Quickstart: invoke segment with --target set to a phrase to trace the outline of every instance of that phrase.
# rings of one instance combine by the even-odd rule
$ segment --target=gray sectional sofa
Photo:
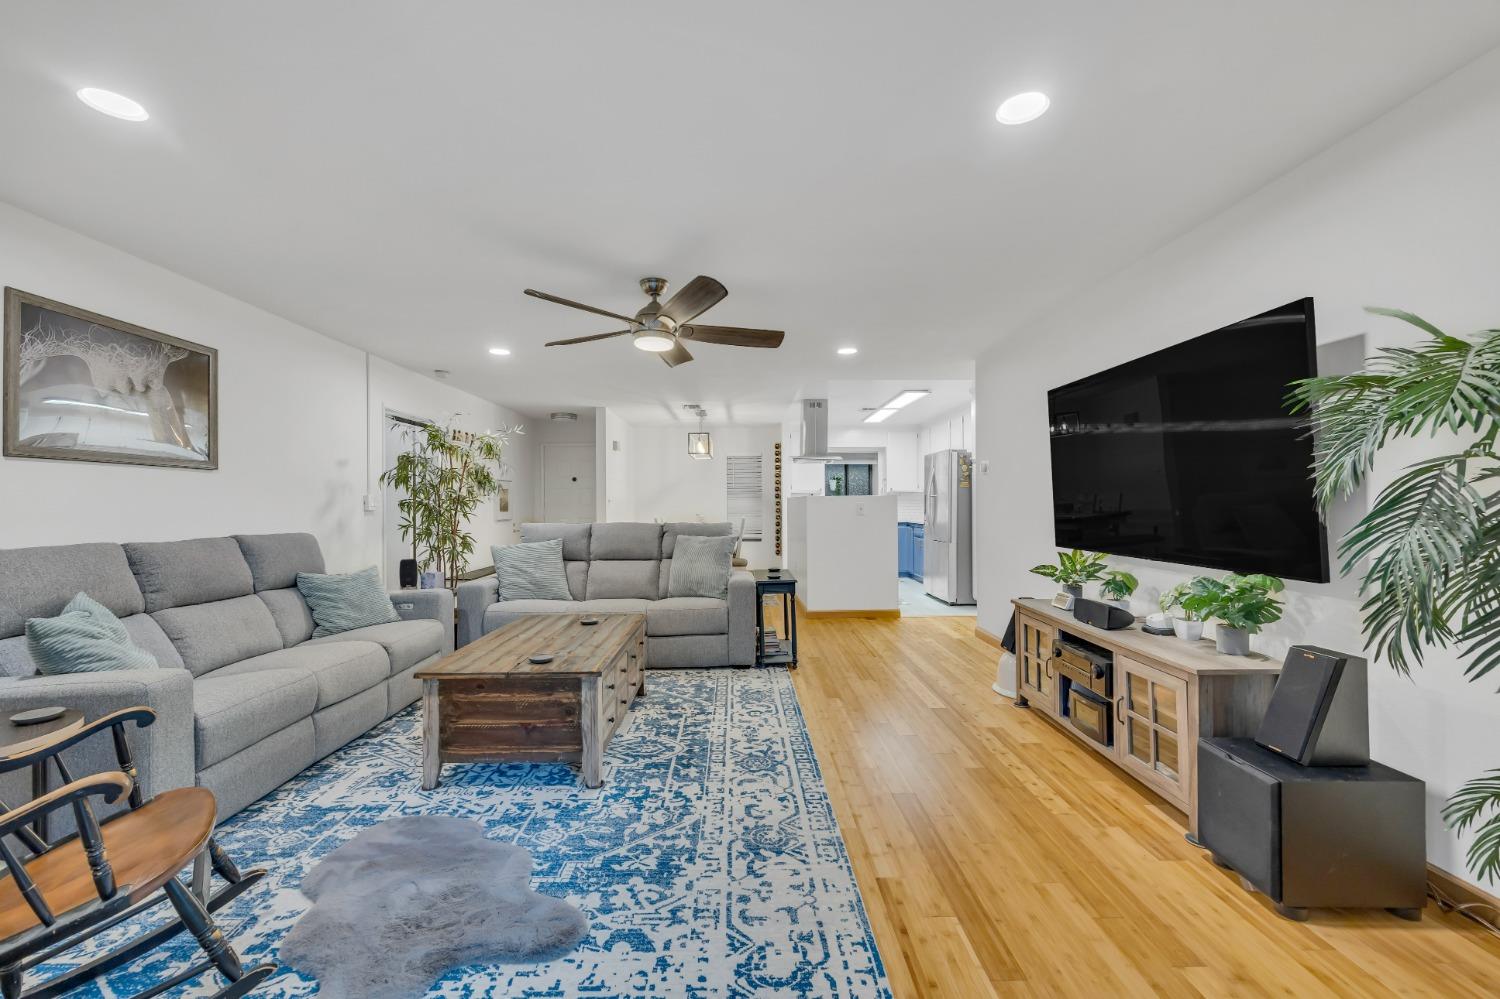
[[[737,569],[731,573],[727,599],[668,596],[672,557],[679,535],[722,536],[734,533],[730,523],[619,523],[567,524],[532,523],[521,526],[521,542],[560,539],[572,600],[498,600],[498,580],[492,576],[459,584],[459,645],[463,645],[524,615],[540,613],[642,613],[646,615],[648,667],[751,666],[755,658],[755,581],[749,572]]]
[[[313,640],[314,622],[295,584],[297,573],[326,571],[318,542],[309,534],[276,534],[119,545],[106,543],[0,550],[0,714],[53,704],[80,708],[90,718],[124,707],[144,705],[157,711],[157,723],[131,737],[145,794],[196,784],[214,791],[223,820],[417,699],[421,688],[412,673],[453,647],[453,597],[449,590],[406,590],[391,594],[401,620]],[[120,616],[135,643],[155,655],[161,669],[54,676],[37,676],[23,635],[27,618],[54,616],[81,590]],[[94,739],[68,752],[74,773],[115,769],[109,739]],[[15,801],[15,778],[11,774],[0,796]]]

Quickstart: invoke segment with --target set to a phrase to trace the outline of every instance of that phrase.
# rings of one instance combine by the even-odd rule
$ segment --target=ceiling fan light
[[[671,350],[675,344],[674,338],[663,333],[648,331],[643,331],[636,334],[633,342],[635,347],[645,351],[659,353]]]

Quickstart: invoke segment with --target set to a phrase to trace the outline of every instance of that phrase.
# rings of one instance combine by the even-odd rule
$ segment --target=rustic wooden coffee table
[[[633,698],[645,695],[645,616],[641,614],[526,615],[450,654],[414,675],[423,682],[423,789],[437,788],[443,763],[578,761],[585,787],[601,787],[602,756],[611,737],[624,722]],[[551,662],[533,664],[531,657],[550,653]]]

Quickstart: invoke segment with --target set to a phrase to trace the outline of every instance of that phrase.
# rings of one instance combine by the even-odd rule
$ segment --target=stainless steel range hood
[[[843,460],[841,455],[830,453],[828,443],[828,403],[826,399],[804,399],[801,403],[801,444],[798,455],[793,457],[792,461],[823,463]]]

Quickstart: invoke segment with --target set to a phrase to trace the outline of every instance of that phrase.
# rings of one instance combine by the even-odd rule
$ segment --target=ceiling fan
[[[687,341],[744,347],[775,348],[781,345],[785,334],[781,331],[721,326],[689,325],[692,320],[726,297],[728,293],[723,284],[712,278],[700,275],[692,280],[663,305],[657,300],[667,286],[666,278],[648,277],[640,279],[640,287],[651,299],[633,318],[531,289],[525,289],[526,295],[572,308],[623,321],[629,328],[612,332],[548,342],[547,347],[577,344],[632,334],[636,348],[659,354],[668,366],[673,367],[694,359],[682,342]]]

